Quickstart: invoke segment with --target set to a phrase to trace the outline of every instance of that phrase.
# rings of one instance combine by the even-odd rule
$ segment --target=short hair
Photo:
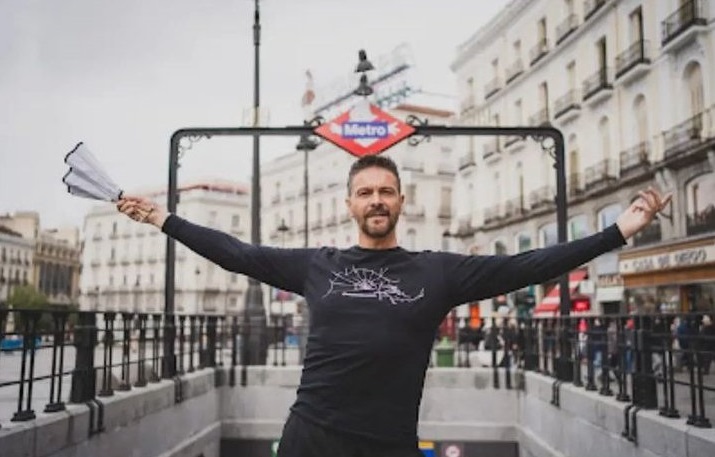
[[[398,168],[394,161],[387,156],[375,155],[366,155],[355,161],[351,166],[348,176],[347,187],[348,195],[351,195],[353,177],[359,172],[365,169],[373,167],[382,168],[392,173],[396,177],[397,183],[397,189],[399,193],[401,190],[401,183]]]

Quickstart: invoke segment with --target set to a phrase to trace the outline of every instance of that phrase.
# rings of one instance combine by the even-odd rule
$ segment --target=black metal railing
[[[704,5],[702,0],[689,0],[680,7],[663,21],[661,25],[661,39],[662,45],[666,45],[678,36],[690,28],[697,25],[707,26],[707,20],[704,13]]]
[[[523,62],[521,58],[517,58],[506,70],[506,84],[508,84],[522,74],[524,70]]]
[[[555,205],[555,197],[556,193],[554,188],[549,186],[543,186],[529,193],[529,204],[531,208],[537,208],[543,206],[550,206]]]
[[[712,426],[706,412],[715,406],[715,375],[711,366],[715,355],[715,311],[679,313],[658,310],[655,305],[645,304],[639,314],[598,316],[482,318],[480,326],[474,326],[469,318],[462,318],[437,332],[431,366],[479,367],[492,369],[494,388],[517,388],[512,381],[516,370],[535,371],[641,408],[658,410],[663,417],[677,418],[688,409],[686,423],[699,427]],[[47,413],[65,410],[65,403],[83,403],[98,397],[110,397],[118,390],[140,389],[163,378],[174,378],[201,369],[230,368],[228,385],[236,385],[236,370],[247,366],[242,340],[250,337],[251,329],[236,315],[182,315],[170,317],[161,314],[107,313],[0,309],[1,372],[0,393],[6,394],[16,388],[16,409],[0,420],[27,421],[36,418],[35,408],[42,403]],[[270,315],[267,366],[301,365],[308,330],[290,315]],[[174,373],[162,373],[164,348],[167,343],[174,346],[177,359]],[[635,432],[627,419],[624,423],[624,437],[635,438]]]
[[[462,155],[459,159],[459,170],[462,170],[472,166],[476,165],[476,161],[474,151],[468,151]]]
[[[715,206],[710,205],[704,209],[704,210],[687,215],[686,222],[686,231],[688,236],[698,235],[701,234],[715,232]]]
[[[485,85],[484,89],[485,95],[485,99],[487,99],[498,92],[502,87],[501,77],[496,76],[490,81]]]
[[[576,110],[580,109],[580,96],[577,89],[572,89],[567,92],[556,100],[554,106],[554,118],[557,119],[572,110]]]
[[[498,156],[501,151],[499,137],[493,137],[495,138],[488,139],[483,146],[483,159],[490,159]]]
[[[574,197],[583,194],[583,178],[581,173],[576,172],[572,173],[568,176],[568,193],[570,197]]]
[[[689,119],[675,126],[663,133],[664,137],[665,157],[669,159],[688,151],[691,147],[700,143],[703,139],[703,113],[699,113]]]
[[[549,112],[548,108],[544,107],[533,114],[529,118],[529,124],[534,127],[545,126],[550,124],[549,119]]]
[[[567,16],[556,28],[556,43],[559,44],[567,38],[574,31],[578,28],[578,16],[572,13]]]
[[[531,65],[534,65],[540,60],[547,54],[549,50],[549,46],[547,38],[540,38],[535,45],[531,48],[530,53],[530,61]]]
[[[622,174],[639,166],[646,166],[650,164],[650,142],[646,141],[643,141],[632,147],[620,152],[620,168]]]
[[[589,77],[583,82],[583,100],[585,101],[603,90],[612,90],[612,85],[609,79],[609,68],[605,67],[602,67]]]
[[[601,183],[614,180],[618,178],[617,164],[615,160],[608,159],[604,159],[585,169],[585,185],[587,189]]]
[[[618,78],[639,64],[650,64],[650,58],[649,41],[640,39],[632,44],[624,51],[616,57],[616,78]]]

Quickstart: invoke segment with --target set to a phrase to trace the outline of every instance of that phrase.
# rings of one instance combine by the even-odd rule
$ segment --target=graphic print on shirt
[[[378,272],[367,268],[357,268],[353,266],[347,268],[341,272],[332,272],[333,278],[330,279],[330,286],[324,297],[333,294],[339,294],[343,296],[363,298],[376,298],[381,301],[385,300],[389,300],[392,305],[400,303],[411,303],[421,299],[424,295],[424,287],[417,295],[411,296],[400,289],[397,284],[401,281],[389,278],[385,274],[388,269],[382,269]]]

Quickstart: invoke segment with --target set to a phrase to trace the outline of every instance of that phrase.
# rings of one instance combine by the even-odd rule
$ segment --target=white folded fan
[[[110,202],[115,202],[121,199],[123,192],[104,170],[100,163],[92,154],[82,141],[66,155],[64,160],[70,167],[69,171],[65,174],[62,180],[67,187],[68,192],[73,195],[84,198]]]

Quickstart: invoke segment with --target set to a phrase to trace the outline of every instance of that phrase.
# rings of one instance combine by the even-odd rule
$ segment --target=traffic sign
[[[412,126],[390,115],[375,105],[370,104],[367,100],[362,100],[348,111],[316,128],[315,133],[350,153],[358,157],[378,154],[413,134],[416,130]]]

